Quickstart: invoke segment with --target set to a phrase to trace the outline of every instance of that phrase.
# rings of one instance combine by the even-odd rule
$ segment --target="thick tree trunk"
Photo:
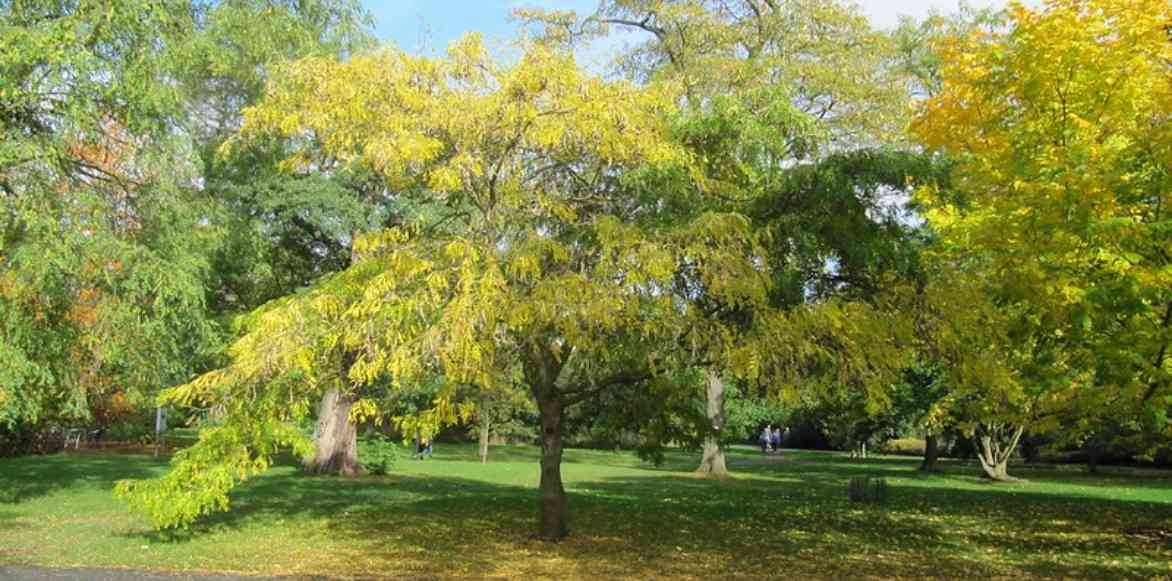
[[[560,469],[563,450],[563,406],[560,398],[554,389],[540,390],[538,405],[540,413],[542,444],[539,511],[539,535],[542,539],[556,541],[568,536],[568,503],[562,480]]]
[[[363,473],[358,460],[356,427],[348,421],[354,398],[336,389],[331,389],[325,393],[320,403],[314,438],[317,452],[313,458],[303,462],[303,468],[309,474],[332,474],[342,476],[353,476]]]
[[[725,384],[719,373],[711,369],[706,371],[706,387],[707,415],[712,427],[713,432],[706,437],[703,446],[703,453],[700,465],[697,471],[706,476],[717,478],[725,478],[729,477],[724,452],[720,443],[720,437],[724,423],[724,406]]]
[[[925,435],[925,448],[923,460],[919,468],[920,471],[935,471],[937,468],[937,463],[939,452],[939,448],[938,435],[933,433]]]
[[[981,460],[982,468],[986,477],[995,481],[1010,481],[1011,479],[1007,472],[1007,461],[996,461],[992,463],[987,462],[983,457]]]
[[[998,427],[992,427],[982,432],[978,439],[978,457],[985,476],[995,481],[1011,481],[1016,480],[1008,475],[1008,463],[1014,452],[1024,430],[1021,426],[1014,430],[1008,442],[1003,445],[1000,440],[1002,428]]]

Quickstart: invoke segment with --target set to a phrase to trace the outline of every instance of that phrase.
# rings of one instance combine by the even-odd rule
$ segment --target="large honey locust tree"
[[[671,135],[669,121],[679,94],[665,85],[650,89],[584,74],[567,53],[543,44],[526,45],[512,65],[492,60],[475,36],[452,45],[445,59],[421,58],[390,48],[345,62],[319,58],[301,60],[273,85],[263,105],[248,112],[240,142],[279,136],[313,143],[286,160],[292,168],[308,169],[318,151],[371,169],[392,193],[420,210],[416,220],[357,240],[354,265],[299,294],[270,304],[256,314],[253,329],[232,347],[232,364],[168,392],[165,399],[179,403],[220,401],[228,410],[223,425],[204,431],[198,444],[176,456],[171,473],[157,480],[121,483],[119,493],[150,513],[158,526],[185,525],[203,513],[228,507],[227,492],[236,482],[265,467],[277,446],[291,444],[310,454],[308,442],[291,426],[324,391],[335,390],[348,401],[348,420],[358,420],[378,413],[375,399],[361,397],[363,387],[381,380],[403,385],[439,377],[445,382],[428,411],[398,421],[403,431],[428,433],[472,411],[456,394],[522,379],[538,409],[542,444],[538,535],[551,540],[568,534],[567,500],[560,472],[565,410],[610,389],[670,380],[669,371],[714,363],[732,373],[754,374],[760,365],[748,341],[729,341],[725,350],[714,349],[709,333],[734,334],[677,291],[681,276],[731,308],[749,310],[765,305],[770,277],[749,221],[738,213],[706,211],[709,180]]]

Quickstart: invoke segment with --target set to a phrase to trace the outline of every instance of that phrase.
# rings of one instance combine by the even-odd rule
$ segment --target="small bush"
[[[880,503],[878,504],[886,503],[888,489],[886,480],[882,478],[873,478],[869,476],[857,476],[851,478],[849,483],[848,496],[852,502]]]
[[[153,410],[149,416],[130,416],[108,426],[102,436],[102,441],[123,442],[136,442],[140,443],[153,442],[155,435],[155,419]]]
[[[886,442],[883,446],[883,452],[891,454],[917,456],[923,456],[925,452],[925,440],[920,438],[897,438]]]
[[[63,450],[66,429],[60,426],[49,424],[42,424],[32,425],[18,424],[12,428],[0,427],[0,457],[11,456],[21,456],[31,454],[50,454]]]
[[[400,459],[400,447],[398,443],[380,434],[375,434],[359,441],[359,458],[364,467],[369,473],[377,475],[384,475],[390,472],[394,465]]]

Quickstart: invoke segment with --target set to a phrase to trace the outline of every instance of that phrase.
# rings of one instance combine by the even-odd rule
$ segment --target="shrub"
[[[887,499],[887,495],[888,487],[885,479],[881,478],[873,478],[869,476],[857,476],[850,479],[848,493],[849,498],[852,502],[885,503]]]
[[[381,434],[376,433],[359,441],[359,457],[365,469],[371,474],[382,475],[388,474],[400,457],[400,447],[398,443]]]
[[[31,454],[49,454],[61,451],[64,446],[66,429],[58,425],[48,423],[32,425],[20,424],[10,427],[0,427],[0,457],[11,456],[19,456]]]
[[[899,438],[888,441],[884,444],[883,449],[885,453],[901,455],[918,456],[923,456],[925,451],[925,440],[920,438]]]
[[[103,441],[148,443],[153,442],[155,434],[155,410],[151,408],[144,408],[132,413],[123,414],[107,425],[102,437]],[[175,423],[178,419],[178,414],[173,413],[168,419],[170,423]]]

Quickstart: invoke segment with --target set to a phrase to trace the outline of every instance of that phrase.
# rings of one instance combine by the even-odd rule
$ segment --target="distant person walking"
[[[759,437],[761,448],[763,453],[769,453],[770,449],[771,439],[771,424],[767,424]]]
[[[417,444],[416,458],[421,460],[425,458],[431,458],[432,456],[433,448],[431,439],[427,437],[419,437],[417,440]]]
[[[771,436],[771,441],[772,447],[774,451],[780,453],[781,449],[782,438],[781,431],[780,427],[774,427]]]

